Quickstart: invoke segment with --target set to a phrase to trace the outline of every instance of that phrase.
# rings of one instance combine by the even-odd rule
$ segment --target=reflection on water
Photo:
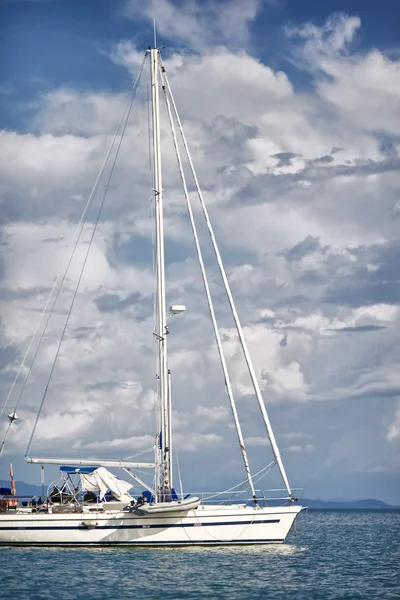
[[[182,548],[163,548],[160,550],[169,552],[174,551],[194,554],[198,553],[201,554],[205,553],[208,555],[215,553],[219,555],[224,554],[241,555],[255,555],[266,554],[285,556],[289,556],[294,555],[300,552],[304,552],[308,548],[291,544],[267,544],[263,545],[252,545],[220,546],[194,546]]]

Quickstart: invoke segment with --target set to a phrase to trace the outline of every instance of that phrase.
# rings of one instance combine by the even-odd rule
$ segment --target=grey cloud
[[[272,308],[276,309],[280,307],[286,307],[284,306],[293,307],[303,307],[312,302],[311,298],[304,295],[296,295],[294,296],[284,297],[273,303],[272,304]]]
[[[309,235],[302,241],[298,244],[286,251],[284,255],[289,262],[300,260],[309,254],[320,249],[321,248],[319,238]]]
[[[350,395],[346,397],[349,399],[370,398],[374,399],[379,398],[397,398],[400,394],[400,385],[389,385],[385,386],[381,385],[372,385],[366,389],[362,389],[354,392]]]
[[[349,175],[369,175],[397,171],[400,167],[400,161],[397,157],[391,158],[393,157],[379,161],[373,160],[372,159],[364,160],[359,159],[355,161],[355,164],[346,165],[346,164],[330,166],[330,167],[325,166],[320,168],[316,172],[310,171],[315,174],[314,179],[321,178],[323,179]],[[305,179],[310,178],[310,173],[307,165],[303,173]],[[323,161],[327,163],[332,161]]]
[[[24,211],[24,205],[23,199],[19,197],[18,192],[8,185],[3,187],[1,195],[1,206],[0,224],[3,225],[18,219]]]
[[[325,285],[326,281],[326,273],[320,272],[316,270],[306,270],[298,277],[298,281],[307,285],[311,285],[316,286]]]
[[[287,166],[291,164],[291,162],[297,155],[296,153],[288,152],[281,152],[271,155],[272,158],[276,158],[278,161],[277,167]]]
[[[5,265],[4,260],[1,256],[0,259],[0,280],[4,278],[5,272]],[[1,298],[2,291],[0,287],[0,296]]]
[[[4,369],[6,367],[14,362],[18,356],[18,352],[17,351],[14,347],[10,346],[5,346],[7,347],[0,347],[0,370]]]
[[[290,272],[299,293],[293,295],[294,288],[287,285],[283,290],[285,294],[278,299],[276,292],[273,308],[280,306],[303,306],[311,302],[318,303],[322,302],[334,305],[342,305],[354,308],[359,306],[383,303],[394,304],[400,302],[400,244],[396,241],[379,244],[365,245],[346,249],[339,253],[327,245],[321,246],[318,237],[308,236],[281,254],[287,261]],[[303,265],[302,260],[315,253],[315,264],[312,268]]]
[[[257,137],[258,131],[256,127],[246,125],[239,120],[232,117],[226,117],[222,115],[215,117],[210,125],[203,124],[207,156],[210,161],[215,164],[216,174],[228,173],[231,179],[231,171],[234,166],[235,170],[240,169],[241,176],[245,179],[251,175],[250,171],[246,172],[247,168],[243,165],[249,162],[249,159],[246,147],[246,142]],[[207,185],[210,174],[205,172],[202,177],[202,181]],[[215,181],[210,180],[213,189],[215,185]]]
[[[241,186],[233,198],[236,205],[278,202],[282,196],[286,195],[290,189],[302,182],[307,181],[311,183],[326,182],[344,176],[360,176],[375,175],[396,172],[400,169],[400,159],[393,157],[382,160],[357,160],[352,164],[329,165],[331,157],[327,156],[313,161],[307,161],[305,167],[294,173],[269,173],[253,176]],[[304,192],[300,200],[306,202],[310,201],[311,197],[309,192]]]
[[[400,159],[394,157],[382,161],[366,160],[358,160],[355,165],[341,165],[335,166],[321,170],[321,175],[327,177],[342,175],[370,175],[384,173],[388,173],[396,171],[400,168]]]
[[[310,165],[327,164],[334,162],[334,158],[331,156],[329,155],[325,155],[319,158],[308,161],[309,166]]]
[[[101,312],[108,312],[121,311],[125,310],[128,306],[134,305],[138,303],[141,297],[139,293],[129,295],[125,298],[120,297],[118,294],[106,294],[102,296],[97,297],[94,301],[98,310]]]
[[[58,237],[56,238],[47,238],[42,240],[42,243],[54,243],[63,242],[64,240],[64,238],[62,237]]]
[[[103,382],[99,382],[92,384],[87,385],[85,388],[86,391],[100,390],[104,390],[109,391],[116,389],[119,385],[118,382],[112,381],[101,381]]]
[[[279,344],[282,347],[286,347],[288,343],[288,337],[286,334],[281,340]]]
[[[32,298],[36,296],[42,295],[50,292],[50,288],[46,287],[31,287],[23,288],[12,290],[2,287],[0,290],[0,298],[5,301],[22,300]]]
[[[16,361],[19,356],[19,352],[14,346],[10,345],[0,347],[0,371],[1,375],[0,382],[0,391],[2,388],[3,392],[2,395],[4,400],[8,393],[11,385],[15,377],[16,373],[14,370],[9,369],[9,366]],[[2,320],[0,315],[0,330],[1,332]]]
[[[349,306],[356,306],[380,303],[400,303],[400,242],[391,242],[352,250],[358,259],[352,269],[352,273],[344,276],[338,275],[333,282],[329,283],[323,297],[323,302],[342,304]],[[366,267],[369,261],[374,265],[373,271]]]
[[[94,327],[78,327],[73,330],[73,337],[76,339],[82,339],[86,338],[89,334],[94,332],[97,329]]]
[[[381,152],[390,160],[396,161],[399,157],[398,152],[396,147],[396,143],[398,144],[400,140],[399,136],[395,137],[384,136],[381,141],[380,148]]]
[[[380,282],[368,281],[368,276],[362,281],[354,282],[351,276],[347,278],[349,282],[347,285],[343,283],[337,287],[330,286],[321,300],[328,303],[340,304],[353,307],[369,304],[370,305],[378,303],[400,303],[400,282]]]

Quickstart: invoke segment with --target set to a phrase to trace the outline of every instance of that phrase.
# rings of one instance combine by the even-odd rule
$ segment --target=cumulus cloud
[[[144,3],[137,0],[126,0],[123,10],[124,15],[136,19],[140,16],[146,20],[156,19],[156,26],[159,33],[164,39],[171,40],[175,43],[183,43],[193,49],[200,50],[218,40],[218,44],[232,44],[236,47],[246,44],[249,34],[249,25],[254,19],[261,5],[261,0],[247,0],[245,4],[239,0],[224,0],[218,3],[207,0],[206,2],[197,0],[183,4],[177,4],[170,0],[150,0],[150,2]]]
[[[317,91],[321,98],[341,112],[342,116],[352,123],[353,127],[359,127],[364,130],[374,132],[387,133],[391,136],[399,133],[398,112],[398,97],[400,90],[400,66],[398,61],[392,60],[377,49],[351,54],[351,46],[361,25],[360,18],[339,14],[330,16],[324,26],[319,27],[309,24],[287,30],[288,36],[301,39],[301,44],[295,56],[299,59],[297,64],[320,75],[316,82]],[[384,106],[385,110],[378,110],[379,106]]]

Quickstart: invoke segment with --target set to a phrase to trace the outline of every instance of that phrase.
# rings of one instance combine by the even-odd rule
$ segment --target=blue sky
[[[120,115],[132,77],[152,36],[152,15],[158,18],[158,38],[196,161],[269,412],[291,481],[312,497],[375,497],[399,503],[400,388],[398,339],[400,326],[399,247],[400,215],[399,179],[400,9],[398,2],[326,2],[266,0],[193,2],[165,0],[77,1],[10,1],[1,3],[0,121],[1,137],[1,220],[3,227],[0,261],[0,380],[1,398],[6,397],[40,310],[65,258],[65,252]],[[142,90],[135,107],[103,217],[38,432],[37,453],[71,450],[77,455],[128,455],[153,443],[151,309],[153,284],[150,266],[151,226],[149,222],[146,109]],[[171,360],[174,376],[176,445],[188,487],[220,487],[243,479],[233,433],[190,237],[170,141],[165,145],[166,229],[168,299],[188,305],[188,313],[172,324]],[[209,247],[205,252],[249,453],[256,470],[270,459],[251,394]],[[36,470],[23,464],[22,457],[68,301],[67,292],[47,336],[48,350],[37,356],[20,422],[10,434],[0,476],[6,478],[9,459],[16,463],[16,478],[34,482]],[[222,458],[220,468],[213,463],[216,453]],[[75,264],[69,286],[79,270]],[[272,473],[271,487],[279,482]]]
[[[127,83],[125,71],[117,69],[101,51],[107,52],[119,39],[133,39],[138,46],[146,47],[152,40],[152,27],[148,20],[140,17],[127,19],[124,13],[125,2],[118,0],[23,1],[4,0],[0,7],[1,29],[1,51],[0,78],[5,89],[16,92],[3,98],[0,125],[5,128],[26,129],[31,115],[29,104],[42,92],[61,85],[72,85],[78,89],[125,91]],[[362,0],[348,0],[318,3],[311,0],[305,0],[301,2],[276,0],[271,2],[261,3],[257,18],[249,26],[249,39],[246,47],[267,64],[276,69],[283,69],[291,75],[298,86],[308,85],[308,77],[292,68],[286,57],[291,51],[283,30],[289,25],[295,26],[308,20],[320,26],[334,11],[361,16],[363,27],[354,44],[360,49],[374,46],[385,51],[396,51],[398,44],[398,22],[400,18],[400,6],[395,0],[381,0],[378,10],[376,3]],[[168,46],[185,46],[181,40],[160,39]],[[235,46],[235,39],[230,39],[231,44]]]

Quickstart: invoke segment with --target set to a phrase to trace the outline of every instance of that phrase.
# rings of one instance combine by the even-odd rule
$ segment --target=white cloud
[[[399,438],[400,438],[400,404],[398,404],[395,413],[393,420],[388,429],[387,434],[387,439],[392,442],[393,441]]]
[[[328,18],[325,24],[321,28],[311,23],[306,23],[298,27],[286,28],[286,34],[291,37],[300,37],[302,41],[299,52],[311,67],[317,66],[332,57],[338,55],[349,56],[348,47],[353,40],[355,34],[359,29],[361,25],[361,19],[357,16],[349,16],[342,13],[335,13]]]
[[[377,49],[352,55],[350,51],[350,45],[361,25],[360,18],[338,14],[329,18],[323,27],[317,27],[310,24],[294,29],[288,30],[288,34],[294,37],[299,36],[302,40],[298,55],[305,67],[327,75],[317,80],[317,91],[323,100],[335,106],[354,128],[358,127],[364,130],[374,132],[384,132],[390,135],[400,132],[398,98],[400,91],[400,65],[398,61],[392,60]]]
[[[229,409],[225,406],[212,406],[212,408],[207,407],[199,405],[196,409],[196,415],[201,418],[206,420],[212,423],[222,420],[227,420],[229,413]]]
[[[314,446],[310,444],[308,444],[304,446],[298,445],[292,445],[284,449],[285,451],[290,452],[296,452],[294,453],[301,452],[311,452],[314,450]]]
[[[156,18],[156,27],[161,38],[183,43],[194,49],[201,49],[211,44],[215,46],[215,39],[220,44],[232,44],[237,47],[247,42],[249,31],[249,25],[254,19],[261,4],[261,0],[247,0],[245,4],[240,0],[224,0],[218,3],[196,0],[182,4],[176,4],[170,0],[151,0],[146,3],[136,0],[127,0],[124,7],[124,15],[137,19],[140,16],[151,22]]]
[[[176,442],[178,446],[180,451],[185,452],[195,452],[204,449],[204,447],[209,447],[214,448],[220,446],[224,443],[224,437],[212,433],[210,434],[196,434],[189,436],[182,435],[178,434],[176,436]]]
[[[74,90],[66,88],[59,88],[42,96],[40,107],[33,121],[33,126],[42,133],[50,132],[55,135],[60,136],[67,132],[69,136],[87,136],[92,137],[99,133],[113,135],[127,101],[127,94],[119,95],[108,93],[80,93]]]

